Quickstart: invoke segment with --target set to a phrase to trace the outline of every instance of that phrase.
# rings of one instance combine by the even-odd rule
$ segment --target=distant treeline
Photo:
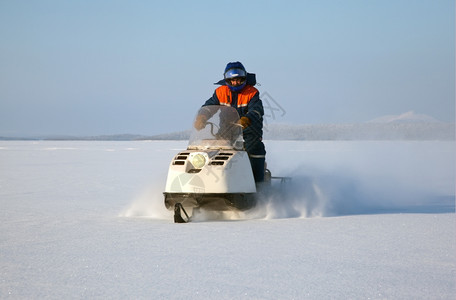
[[[264,126],[264,139],[269,140],[455,140],[455,124],[451,123],[439,123],[374,123],[352,124],[308,124],[304,125],[278,124],[268,124]],[[78,136],[48,136],[28,138],[14,137],[0,137],[0,140],[61,140],[102,141],[122,141],[145,140],[188,140],[191,130],[149,136],[145,135],[126,134],[112,135],[90,136],[76,137]]]
[[[264,139],[302,140],[455,140],[455,124],[447,123],[365,123],[363,124],[331,124],[309,125],[275,125],[265,127]]]

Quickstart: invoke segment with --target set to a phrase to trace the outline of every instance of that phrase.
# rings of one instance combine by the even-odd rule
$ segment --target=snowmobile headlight
[[[202,154],[197,154],[192,157],[191,162],[194,167],[198,169],[201,169],[206,163],[206,159],[204,155]]]

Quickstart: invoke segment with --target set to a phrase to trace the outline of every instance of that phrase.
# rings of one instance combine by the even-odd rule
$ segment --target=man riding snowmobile
[[[262,102],[259,96],[259,92],[254,86],[256,83],[255,74],[247,73],[245,68],[241,62],[231,62],[226,65],[223,79],[216,83],[220,85],[215,91],[211,98],[206,101],[203,106],[216,105],[222,105],[234,107],[237,111],[240,117],[239,123],[243,128],[243,135],[245,143],[245,149],[248,154],[254,176],[255,182],[260,182],[264,181],[265,164],[265,147],[262,141],[263,129],[263,119],[264,111]],[[205,127],[206,122],[211,116],[202,109],[195,121],[194,126],[198,131]]]

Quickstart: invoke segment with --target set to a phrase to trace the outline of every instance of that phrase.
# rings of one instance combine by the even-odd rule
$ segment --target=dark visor
[[[238,77],[246,77],[246,72],[244,70],[240,69],[230,69],[224,74],[224,78],[227,79]]]

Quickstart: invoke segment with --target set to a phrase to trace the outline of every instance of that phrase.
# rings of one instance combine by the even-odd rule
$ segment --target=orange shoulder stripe
[[[240,107],[247,106],[250,101],[258,91],[255,87],[251,86],[246,86],[238,95],[238,107]]]
[[[242,107],[247,106],[250,101],[258,91],[255,87],[251,86],[246,86],[238,95],[238,101],[237,105],[238,107]],[[230,106],[232,101],[231,96],[232,98],[231,92],[228,86],[220,86],[215,91],[221,105],[226,105]]]
[[[220,86],[215,91],[221,105],[231,105],[231,92],[228,86]]]

